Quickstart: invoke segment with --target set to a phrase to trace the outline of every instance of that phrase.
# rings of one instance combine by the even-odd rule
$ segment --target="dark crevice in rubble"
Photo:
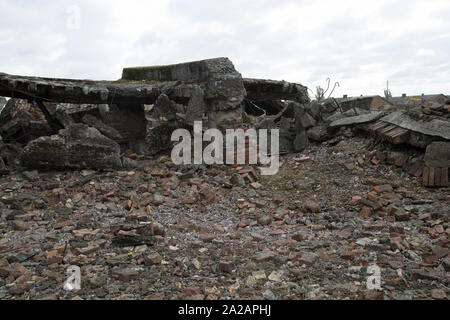
[[[44,115],[47,122],[52,129],[54,134],[58,133],[58,131],[64,128],[61,124],[54,116],[50,114],[43,102],[43,101],[38,99],[35,103],[37,105]]]
[[[247,114],[255,116],[259,116],[264,115],[270,116],[279,114],[285,107],[281,102],[270,100],[258,100],[244,99],[244,110]]]

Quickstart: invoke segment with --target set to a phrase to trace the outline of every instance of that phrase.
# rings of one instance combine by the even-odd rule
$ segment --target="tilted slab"
[[[381,121],[396,125],[402,128],[406,129],[426,135],[430,136],[443,138],[449,140],[450,140],[450,121],[442,118],[415,113],[409,113],[406,111],[399,111],[390,114],[380,119]]]
[[[247,94],[247,99],[258,100],[291,100],[306,104],[310,102],[308,94],[307,87],[300,84],[283,81],[244,78],[244,84]]]
[[[383,117],[386,113],[384,112],[375,112],[373,113],[365,114],[357,116],[345,118],[343,119],[337,120],[333,122],[329,125],[329,127],[334,128],[336,128],[344,126],[349,126],[367,123],[369,122],[376,121]]]
[[[134,83],[128,82],[124,83],[115,81],[99,81],[83,80],[51,78],[31,77],[12,75],[0,73],[0,96],[15,98],[30,99],[37,99],[64,103],[89,104],[133,103],[140,104],[150,104],[154,102],[161,93],[172,89],[178,85],[176,82],[144,83]]]

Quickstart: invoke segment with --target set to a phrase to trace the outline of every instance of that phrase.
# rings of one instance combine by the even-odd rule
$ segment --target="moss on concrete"
[[[141,80],[145,80],[168,81],[172,81],[172,71],[173,65],[167,65],[165,66],[160,66],[140,67],[124,68],[123,71],[122,79],[138,81]],[[149,72],[153,77],[157,74],[159,79],[149,79]]]

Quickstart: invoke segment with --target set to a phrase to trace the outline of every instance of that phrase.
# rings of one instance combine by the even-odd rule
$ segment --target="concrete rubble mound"
[[[172,148],[170,137],[174,129],[192,127],[194,121],[202,121],[205,128],[218,128],[222,130],[243,127],[245,114],[244,105],[250,101],[255,106],[260,103],[278,105],[277,111],[281,111],[283,106],[280,100],[292,100],[297,103],[309,103],[307,88],[299,84],[271,80],[243,79],[240,73],[236,71],[231,61],[227,57],[163,66],[124,68],[121,80],[115,81],[100,81],[40,78],[0,74],[0,94],[7,95],[13,92],[15,98],[10,100],[9,107],[3,114],[8,115],[20,105],[25,105],[34,112],[32,117],[20,117],[21,121],[13,117],[1,119],[2,133],[5,138],[16,138],[22,135],[29,136],[21,143],[27,143],[35,138],[56,134],[61,129],[67,129],[75,123],[83,123],[98,130],[104,135],[120,144],[122,149],[130,148],[138,154],[154,155]],[[287,144],[286,150],[292,150],[292,145],[297,134],[288,127],[288,121],[284,121],[286,132],[283,133]],[[32,125],[40,130],[33,137],[30,129]],[[49,99],[57,103],[48,103]]]
[[[15,96],[6,103],[5,98],[0,101],[5,105],[0,116],[0,134],[8,144],[24,147],[39,137],[61,136],[60,130],[71,130],[75,124],[83,124],[88,128],[94,128],[100,133],[107,148],[111,147],[110,140],[119,145],[119,153],[127,152],[135,158],[155,155],[170,150],[173,144],[170,138],[173,131],[178,128],[192,129],[193,121],[203,121],[203,128],[217,128],[221,130],[233,128],[255,128],[280,129],[280,153],[303,152],[312,143],[332,143],[343,136],[348,138],[363,131],[394,145],[407,145],[424,150],[433,142],[448,141],[450,137],[449,100],[427,102],[409,109],[399,109],[390,104],[377,111],[363,99],[331,99],[311,102],[306,88],[300,84],[273,80],[243,78],[228,58],[216,58],[205,60],[162,66],[124,68],[121,79],[116,81],[102,81],[38,78],[0,74],[0,95]],[[62,162],[71,167],[83,168],[89,164],[76,157],[70,162],[47,161],[47,167],[61,168]],[[25,149],[23,159],[31,159],[25,155],[32,150],[36,151],[36,142]],[[104,168],[106,163],[91,161],[90,167]],[[120,166],[114,146],[113,166]],[[22,166],[36,166],[32,162],[23,160]]]

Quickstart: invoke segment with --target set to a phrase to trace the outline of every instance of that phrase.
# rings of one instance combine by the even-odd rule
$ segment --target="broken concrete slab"
[[[64,128],[67,128],[71,126],[76,123],[75,122],[74,119],[64,110],[60,108],[57,108],[55,113],[54,116]]]
[[[312,128],[307,131],[307,134],[309,138],[310,139],[317,142],[323,142],[329,139],[331,137],[330,136],[327,131],[327,127],[325,126],[317,126]]]
[[[169,121],[171,120],[175,120],[177,111],[175,102],[171,101],[167,95],[165,94],[161,94],[156,101],[153,109],[152,112],[155,118],[159,119],[164,118]]]
[[[89,126],[97,129],[100,133],[109,138],[116,141],[120,141],[124,139],[123,138],[117,130],[103,123],[101,120],[94,116],[89,114],[83,115],[82,122],[85,124]]]
[[[163,151],[170,150],[173,146],[173,142],[171,141],[171,137],[174,130],[178,129],[180,127],[170,123],[164,123],[149,130],[148,136],[146,140],[147,140],[145,154],[155,155]]]
[[[321,104],[316,101],[314,101],[306,105],[306,109],[309,114],[316,120],[318,121],[322,120],[321,117]]]
[[[436,137],[443,138],[450,141],[450,120],[440,117],[432,116],[417,112],[411,111],[398,111],[390,114],[380,119],[381,121],[389,123],[400,127],[406,129],[426,135]]]
[[[316,126],[317,122],[308,112],[306,112],[300,117],[299,121],[300,121],[303,128],[308,129],[312,127]]]
[[[97,104],[128,103],[133,102],[139,104],[153,103],[160,94],[169,87],[177,85],[175,82],[169,83],[144,83],[113,81],[99,81],[49,78],[31,77],[12,75],[0,73],[0,95],[6,97],[12,97],[26,99],[34,99],[37,97],[46,101],[50,100],[65,103],[88,103]]]
[[[303,130],[303,131],[297,134],[293,143],[294,151],[297,152],[301,152],[306,149],[309,145],[308,134],[307,136],[306,130]]]
[[[345,126],[349,126],[367,123],[370,122],[375,121],[383,117],[386,113],[384,112],[372,112],[374,113],[365,114],[357,116],[345,118],[343,119],[337,120],[333,122],[328,126],[331,128],[336,128]]]
[[[274,114],[282,110],[288,104],[283,100],[294,100],[299,106],[310,101],[307,92],[307,88],[299,84],[282,81],[251,79],[243,80],[241,74],[235,70],[234,66],[228,58],[217,58],[164,66],[125,68],[121,79],[117,82],[82,80],[57,79],[15,76],[0,74],[0,85],[21,97],[28,99],[38,96],[41,102],[50,99],[60,102],[60,110],[51,118],[58,122],[60,128],[50,126],[54,134],[61,128],[69,128],[75,123],[81,122],[96,128],[104,135],[122,144],[131,144],[145,139],[149,144],[148,150],[153,154],[169,148],[170,130],[193,125],[194,121],[203,121],[205,127],[222,129],[241,128],[243,121],[243,105],[247,92],[244,83],[248,86],[249,97],[276,108]],[[293,141],[297,133],[290,126],[281,133],[282,145],[291,151]],[[301,120],[307,129],[317,122],[308,114],[304,114]],[[52,134],[49,132],[32,138]],[[294,118],[294,112],[292,114],[289,118]]]
[[[184,82],[184,85],[164,91],[170,99],[175,101],[184,98],[188,101],[193,97],[197,99],[191,102],[191,111],[196,103],[196,109],[206,106],[206,110],[202,110],[201,114],[206,113],[222,112],[228,110],[233,110],[240,109],[240,106],[245,97],[246,93],[241,74],[236,71],[231,61],[227,58],[218,58],[164,66],[125,68],[123,71],[122,79],[126,81],[177,81]],[[222,127],[221,123],[216,124],[212,121],[211,127],[217,126]],[[196,110],[197,118],[201,110]],[[200,101],[203,96],[203,102]]]
[[[185,120],[187,124],[193,126],[195,121],[201,121],[203,118],[204,111],[207,110],[206,102],[205,101],[204,92],[200,86],[194,86],[190,100],[186,109],[186,118]]]
[[[342,119],[350,117],[357,116],[365,114],[369,114],[371,112],[366,110],[358,108],[353,108],[341,113],[342,112],[337,112],[327,118],[324,119],[325,121],[329,123]]]
[[[260,79],[254,79],[244,78],[244,84],[247,94],[247,98],[255,100],[259,99],[272,100],[291,100],[306,104],[310,102],[310,100],[308,96],[307,87],[301,85],[296,83],[291,83],[284,81],[280,81]]]
[[[434,168],[446,168],[450,167],[450,142],[433,142],[427,147],[425,155],[425,163],[427,167]]]
[[[145,139],[148,122],[143,107],[138,104],[122,104],[118,105],[114,104],[110,105],[104,104],[94,105],[96,104],[77,104],[59,103],[55,115],[64,128],[70,127],[73,123],[85,123],[86,120],[89,126],[100,128],[105,132],[101,132],[121,144],[126,144]],[[93,117],[99,120],[94,121]]]
[[[122,164],[120,156],[120,146],[114,141],[102,135],[97,129],[89,127],[84,124],[75,124],[69,128],[60,131],[58,135],[42,137],[32,141],[25,147],[20,157],[22,166],[35,169],[46,169],[89,168],[93,169],[122,168]]]

